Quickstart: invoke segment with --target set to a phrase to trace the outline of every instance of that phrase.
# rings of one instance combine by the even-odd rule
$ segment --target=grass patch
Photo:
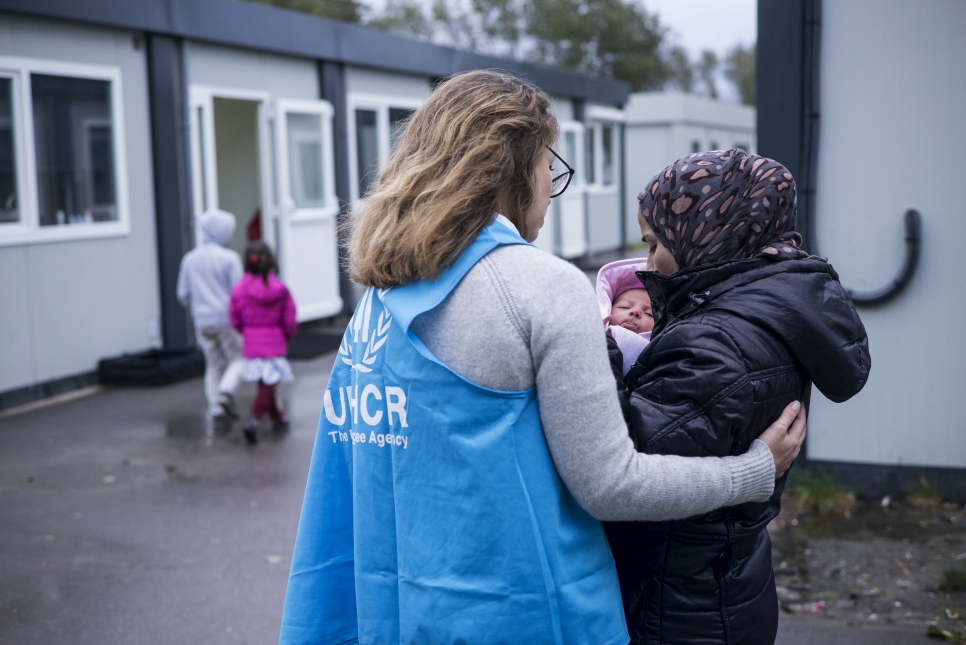
[[[925,476],[921,476],[918,482],[906,497],[906,502],[911,506],[921,509],[934,509],[939,507],[941,502],[941,497],[937,488],[927,480]]]
[[[925,634],[929,637],[943,640],[947,642],[960,643],[966,643],[966,637],[960,632],[952,630],[942,630],[934,625],[929,625]]]
[[[966,591],[966,567],[959,565],[948,567],[943,571],[939,587],[942,591]]]
[[[799,476],[798,485],[794,490],[793,494],[804,511],[827,517],[839,516],[847,519],[851,517],[856,507],[856,498],[854,492],[839,483],[833,474],[825,472],[812,472],[806,471]]]

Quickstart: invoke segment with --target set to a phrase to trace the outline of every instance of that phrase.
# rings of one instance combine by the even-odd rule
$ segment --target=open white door
[[[337,218],[339,209],[334,187],[332,128],[333,109],[327,101],[278,100],[276,104],[275,130],[278,203],[277,220],[279,237],[277,250],[282,278],[291,291],[296,302],[299,321],[322,318],[340,313],[343,307],[339,286]]]
[[[191,161],[193,189],[192,194],[193,198],[194,220],[196,243],[200,243],[200,216],[205,210],[217,207],[218,199],[218,191],[215,161],[214,125],[211,93],[192,86],[189,97],[189,125],[191,133]]]

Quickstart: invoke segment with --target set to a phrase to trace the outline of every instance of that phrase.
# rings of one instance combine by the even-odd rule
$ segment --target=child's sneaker
[[[280,415],[279,417],[273,420],[273,424],[272,429],[274,433],[283,433],[289,430],[289,421],[285,415]]]
[[[221,392],[218,397],[218,404],[224,412],[230,419],[237,420],[239,417],[239,413],[232,394],[228,392]]]
[[[250,417],[245,423],[243,427],[243,434],[246,441],[249,445],[253,445],[257,443],[258,439],[257,434],[260,420],[254,417]]]

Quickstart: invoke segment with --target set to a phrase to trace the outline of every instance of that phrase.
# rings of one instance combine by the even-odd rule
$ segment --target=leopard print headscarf
[[[764,255],[776,260],[802,258],[809,256],[801,248],[802,237],[795,231],[797,203],[795,182],[791,174],[779,162],[736,149],[691,154],[680,158],[652,178],[646,189],[638,195],[640,213],[661,243],[669,249],[681,269],[690,267]]]

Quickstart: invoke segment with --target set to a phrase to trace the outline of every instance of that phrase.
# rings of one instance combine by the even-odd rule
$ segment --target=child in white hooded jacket
[[[233,236],[236,225],[235,217],[226,211],[214,209],[205,212],[201,219],[202,242],[182,258],[177,285],[177,296],[182,305],[190,307],[198,344],[204,354],[206,363],[205,388],[209,415],[214,422],[224,421],[226,415],[234,419],[238,416],[234,398],[239,382],[243,365],[241,358],[241,338],[229,321],[229,302],[232,289],[242,276],[241,259],[236,252],[225,247]]]

